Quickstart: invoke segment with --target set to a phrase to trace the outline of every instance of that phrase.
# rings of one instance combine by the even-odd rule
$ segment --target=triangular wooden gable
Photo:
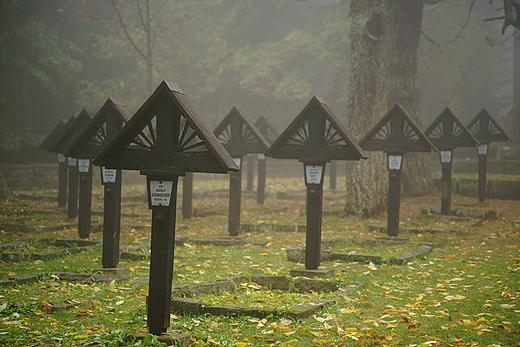
[[[228,152],[233,156],[242,156],[249,153],[264,153],[269,146],[268,142],[249,118],[234,106],[219,124],[213,132],[217,138]]]
[[[467,126],[468,130],[482,143],[499,142],[506,142],[513,141],[484,107],[471,122]]]
[[[266,156],[282,159],[296,159],[313,161],[348,160],[356,160],[365,159],[360,148],[354,141],[336,117],[321,98],[314,96],[300,113],[289,125],[265,153]]]
[[[70,119],[65,126],[63,131],[60,135],[49,150],[50,152],[63,153],[67,150],[86,127],[92,119],[94,115],[93,111],[89,109],[83,109],[74,119]]]
[[[269,143],[272,144],[279,136],[278,132],[277,132],[264,115],[262,115],[256,120],[255,125],[260,132]]]
[[[449,107],[446,107],[427,129],[424,133],[438,149],[453,149],[459,147],[472,147],[480,144],[480,143],[454,114]]]
[[[38,148],[44,150],[48,150],[51,146],[54,141],[60,134],[60,132],[64,129],[66,122],[67,121],[62,120],[61,119],[42,142]]]
[[[79,136],[64,154],[65,156],[79,158],[95,158],[108,143],[131,117],[130,113],[121,101],[109,97],[102,107]]]
[[[360,146],[365,150],[378,151],[382,151],[388,153],[404,153],[409,151],[420,152],[429,152],[436,149],[432,143],[420,129],[409,115],[405,111],[400,104],[396,104],[387,113],[367,134],[360,142]]]
[[[223,173],[240,170],[233,160],[196,112],[178,85],[164,80],[155,91],[128,122],[104,148],[94,161],[95,165],[105,166],[109,168],[128,170],[142,170],[180,172],[200,172]]]

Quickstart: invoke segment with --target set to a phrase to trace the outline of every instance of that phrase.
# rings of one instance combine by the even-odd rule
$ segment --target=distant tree
[[[45,93],[48,102],[51,97],[59,98],[63,95],[67,95],[67,87],[73,78],[82,67],[81,63],[76,56],[80,49],[58,29],[64,22],[60,12],[62,1],[36,1],[21,0],[19,1],[0,1],[0,68],[2,75],[0,82],[0,98],[4,100],[0,105],[0,136],[9,136],[9,141],[5,137],[0,139],[3,144],[8,144],[9,149],[23,146],[26,141],[32,137],[32,132],[38,130],[42,125],[41,118],[48,110],[37,109],[38,98]]]
[[[116,14],[116,20],[120,25],[126,38],[132,47],[145,62],[146,88],[149,95],[153,89],[153,68],[155,61],[154,53],[160,42],[161,35],[166,31],[172,28],[174,24],[183,22],[190,15],[187,11],[187,6],[189,0],[176,1],[160,0],[135,0],[133,1],[109,0]]]

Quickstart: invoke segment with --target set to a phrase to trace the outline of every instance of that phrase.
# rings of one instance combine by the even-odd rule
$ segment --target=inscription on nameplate
[[[450,163],[452,158],[452,151],[442,151],[441,149],[440,154],[440,159],[441,163]]]
[[[90,160],[91,159],[78,159],[78,171],[81,173],[87,173],[89,172]]]
[[[400,170],[401,168],[402,160],[402,156],[400,155],[388,155],[388,161],[389,169],[392,170]]]
[[[481,155],[485,155],[487,154],[488,146],[487,144],[483,144],[483,145],[478,146],[478,154]]]
[[[103,166],[101,168],[102,173],[102,177],[103,183],[115,183],[116,181],[116,176],[117,170],[115,169],[108,169]]]
[[[57,155],[57,159],[59,163],[64,163],[66,161],[66,157],[62,154],[64,153],[58,153]]]
[[[258,160],[265,160],[266,158],[264,154],[258,154],[257,157]]]
[[[77,160],[76,158],[68,157],[67,158],[68,166],[73,167],[75,167],[77,164]]]
[[[323,170],[323,166],[312,166],[309,165],[305,166],[305,168],[306,172],[307,184],[321,184],[321,179]]]
[[[168,206],[170,205],[173,182],[171,181],[150,181],[150,192],[151,206]]]

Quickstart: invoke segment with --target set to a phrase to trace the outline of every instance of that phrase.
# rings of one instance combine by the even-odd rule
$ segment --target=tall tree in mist
[[[421,111],[421,92],[417,79],[417,54],[421,32],[423,14],[424,0],[401,0],[397,1],[387,0],[389,42],[387,50],[387,74],[386,78],[387,108],[390,109],[395,103],[399,103],[415,121],[419,127],[423,129],[423,123]],[[431,192],[433,182],[430,169],[430,160],[427,153],[411,152],[406,155],[403,165],[402,181],[403,189],[409,197]]]
[[[352,24],[350,35],[351,66],[350,85],[348,100],[348,111],[347,128],[352,135],[359,141],[387,111],[386,85],[387,57],[386,53],[389,40],[388,23],[388,14],[385,0],[352,0],[350,9]],[[345,212],[363,217],[368,217],[382,210],[385,206],[387,186],[387,173],[384,169],[385,157],[381,152],[367,152],[369,159],[358,163],[347,163],[347,200]]]

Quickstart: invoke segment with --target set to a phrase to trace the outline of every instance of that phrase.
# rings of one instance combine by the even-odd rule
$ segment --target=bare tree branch
[[[438,51],[442,52],[442,48],[441,43],[440,43],[436,41],[430,37],[423,31],[421,29],[421,34],[431,43],[430,50],[431,48],[431,47],[435,46],[440,50]]]
[[[125,35],[135,50],[145,59],[146,59],[146,55],[142,52],[132,38],[128,31],[121,14],[114,1],[115,0],[111,0],[111,3],[118,17],[118,20],[125,34]]]
[[[477,0],[472,0],[472,1],[469,8],[465,23],[462,25],[461,29],[457,35],[452,39],[444,42],[445,43],[451,43],[457,40],[464,31],[469,21],[472,10],[476,1]]]

